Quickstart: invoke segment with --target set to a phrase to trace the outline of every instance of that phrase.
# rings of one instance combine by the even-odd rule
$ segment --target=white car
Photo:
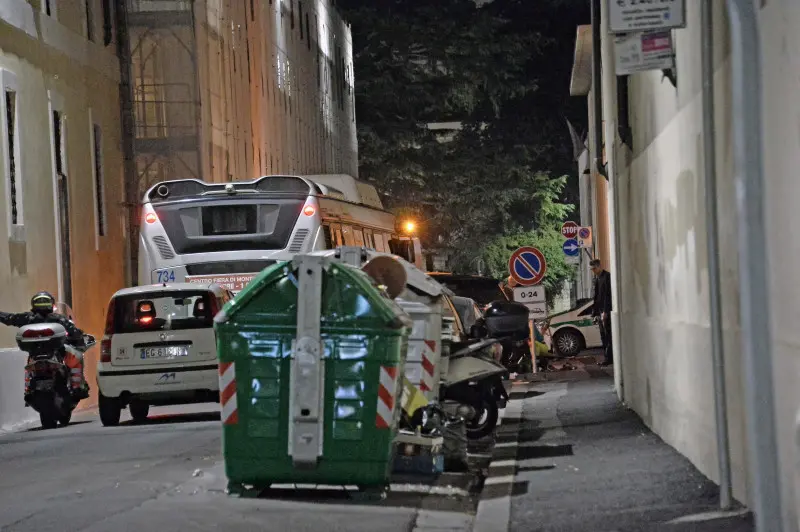
[[[182,283],[144,286],[120,290],[112,297],[107,311],[105,335],[101,343],[101,353],[97,374],[99,393],[99,415],[104,426],[116,426],[119,422],[122,409],[128,406],[134,422],[146,420],[151,405],[157,406],[219,401],[218,367],[215,334],[213,328],[213,317],[233,296],[231,292],[215,284],[198,284]]]
[[[546,320],[545,335],[551,338],[550,347],[561,355],[568,356],[574,356],[587,349],[602,347],[602,343],[599,326],[592,320],[593,299],[580,299],[576,306],[567,311],[552,315]]]

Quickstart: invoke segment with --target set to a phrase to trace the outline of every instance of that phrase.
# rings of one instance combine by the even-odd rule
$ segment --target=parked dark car
[[[500,287],[500,281],[494,278],[474,275],[460,275],[449,273],[440,273],[428,273],[429,276],[452,291],[455,295],[472,299],[482,308],[497,300],[507,300],[506,296]]]

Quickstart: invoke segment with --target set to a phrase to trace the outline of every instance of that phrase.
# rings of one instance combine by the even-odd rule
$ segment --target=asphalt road
[[[216,405],[201,405],[195,407],[153,409],[148,424],[136,425],[124,421],[119,427],[103,428],[93,413],[77,414],[72,426],[46,431],[35,429],[0,435],[0,531],[34,531],[39,532],[157,530],[161,532],[218,530],[237,531],[357,531],[462,530],[468,526],[477,505],[475,474],[445,474],[433,486],[398,480],[392,484],[392,490],[384,501],[355,501],[341,492],[311,490],[269,493],[257,499],[241,499],[228,496],[222,466],[219,423]]]

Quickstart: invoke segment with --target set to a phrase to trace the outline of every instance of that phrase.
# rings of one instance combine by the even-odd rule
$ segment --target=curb
[[[507,531],[510,523],[510,508],[516,470],[516,460],[524,403],[533,382],[542,382],[546,379],[536,379],[534,374],[534,379],[529,379],[530,375],[525,375],[525,380],[514,383],[509,400],[496,434],[496,439],[478,506],[471,531],[476,532],[496,532]]]

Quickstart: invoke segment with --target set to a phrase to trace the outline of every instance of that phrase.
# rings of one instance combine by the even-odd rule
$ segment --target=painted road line
[[[514,459],[510,459],[512,460],[500,460],[494,461],[489,464],[489,468],[503,467],[516,465],[517,461]]]

